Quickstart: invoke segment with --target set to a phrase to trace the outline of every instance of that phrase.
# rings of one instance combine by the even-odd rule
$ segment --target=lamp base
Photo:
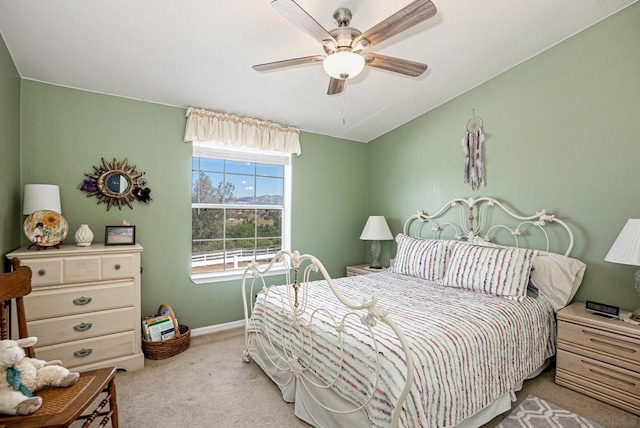
[[[23,224],[23,231],[28,239],[38,250],[50,247],[59,248],[62,244],[67,235],[68,229],[68,225],[65,218],[60,214],[54,211],[46,210],[40,210],[34,212],[27,217]]]
[[[382,267],[379,262],[379,258],[381,250],[381,245],[379,240],[373,240],[371,244],[371,251],[373,260],[369,268],[374,269],[381,269]]]

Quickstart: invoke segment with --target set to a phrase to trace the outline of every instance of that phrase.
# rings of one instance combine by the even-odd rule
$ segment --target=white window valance
[[[276,123],[249,118],[242,118],[232,115],[207,111],[203,109],[189,108],[186,114],[187,119],[184,142],[192,142],[204,146],[209,146],[237,148],[248,148],[289,153],[301,154],[298,128],[284,127]]]

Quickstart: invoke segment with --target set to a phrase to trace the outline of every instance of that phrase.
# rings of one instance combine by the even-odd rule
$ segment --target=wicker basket
[[[158,309],[158,313],[161,313],[163,308],[167,310],[173,321],[175,332],[175,337],[167,340],[155,342],[148,341],[142,338],[142,349],[146,359],[157,360],[165,359],[176,355],[188,349],[190,345],[190,329],[188,325],[178,324],[174,313],[171,307],[166,304],[161,304]]]

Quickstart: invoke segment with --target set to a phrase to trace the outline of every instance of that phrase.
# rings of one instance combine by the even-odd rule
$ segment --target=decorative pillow
[[[523,299],[526,293],[533,260],[538,252],[535,250],[512,247],[492,247],[458,242],[450,244],[449,255],[444,280],[444,285],[477,291],[500,296],[514,298],[519,301]]]
[[[444,274],[446,261],[447,257],[448,241],[442,240],[414,238],[401,233],[396,236],[397,248],[397,252],[394,264],[393,271],[397,273],[429,280],[441,280]]]
[[[540,252],[534,261],[530,281],[540,292],[550,300],[553,307],[557,311],[571,302],[581,284],[586,269],[586,265],[582,261],[558,254],[546,252]]]

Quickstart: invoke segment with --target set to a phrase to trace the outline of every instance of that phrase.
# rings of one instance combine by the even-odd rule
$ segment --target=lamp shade
[[[361,240],[393,240],[393,236],[389,228],[384,216],[370,216],[367,221],[360,237]]]
[[[629,219],[613,244],[605,258],[606,261],[623,264],[640,266],[640,219]]]
[[[323,61],[323,66],[328,75],[336,79],[345,80],[355,77],[362,71],[365,65],[365,60],[361,55],[348,51],[339,51],[327,56]]]
[[[60,186],[47,184],[26,184],[24,191],[23,214],[28,215],[41,210],[49,210],[61,214],[61,209],[59,187]]]

